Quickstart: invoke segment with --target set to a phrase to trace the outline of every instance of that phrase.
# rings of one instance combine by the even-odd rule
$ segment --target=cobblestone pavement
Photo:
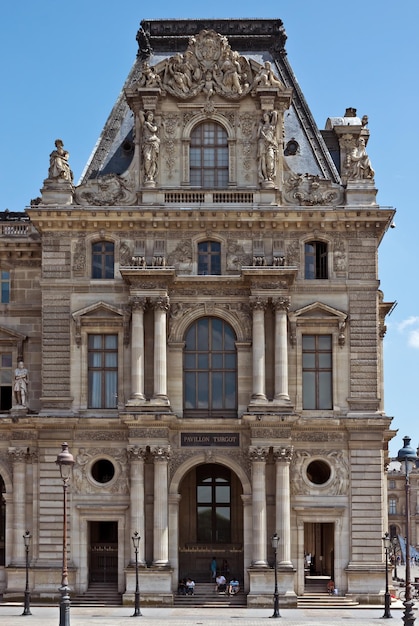
[[[272,610],[264,609],[201,609],[155,608],[143,607],[141,611],[142,615],[135,618],[141,626],[158,626],[162,625],[173,626],[220,626],[220,624],[237,624],[237,626],[259,626],[265,624],[271,626]],[[356,626],[378,626],[382,624],[383,606],[375,607],[359,607],[339,609],[280,609],[280,620],[273,622],[285,626],[335,626],[352,624]],[[89,624],[100,626],[120,626],[132,623],[133,609],[128,607],[70,607],[70,626],[85,626]],[[1,604],[0,609],[0,626],[15,626],[20,623],[26,626],[59,626],[59,606],[31,606],[32,616],[22,616],[23,604]],[[402,624],[403,608],[400,602],[396,606],[392,606],[391,611],[393,619],[391,626]],[[415,612],[419,625],[419,615]]]

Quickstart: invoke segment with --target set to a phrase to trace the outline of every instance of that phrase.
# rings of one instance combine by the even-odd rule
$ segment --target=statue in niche
[[[25,367],[23,361],[19,361],[18,366],[15,370],[14,381],[14,391],[15,401],[18,406],[26,407],[26,402],[28,382],[28,371]]]
[[[70,168],[68,161],[70,153],[63,148],[63,143],[61,139],[56,139],[55,144],[56,149],[51,152],[50,157],[50,163],[48,175],[48,178],[54,180],[62,180],[72,182],[73,180],[73,173]]]
[[[349,179],[364,180],[373,179],[375,173],[371,165],[371,163],[366,151],[365,140],[363,137],[359,137],[357,144],[348,155],[348,168],[349,172],[348,177]]]
[[[155,121],[153,111],[148,111],[145,113],[141,112],[141,118],[143,131],[142,134],[142,149],[144,173],[146,182],[155,182],[158,171],[158,158],[160,147],[160,140],[158,136],[158,126]]]
[[[273,181],[276,174],[276,169],[278,149],[278,144],[276,138],[276,131],[278,116],[277,110],[270,113],[266,111],[263,113],[263,117],[259,125],[258,132],[258,173],[260,181]]]

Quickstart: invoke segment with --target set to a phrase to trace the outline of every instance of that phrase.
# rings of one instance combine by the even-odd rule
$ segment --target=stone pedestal
[[[141,606],[145,605],[152,606],[171,606],[173,603],[172,578],[172,568],[139,568],[139,580],[140,602]],[[123,595],[123,605],[130,605],[134,606],[136,581],[135,568],[131,566],[125,570],[126,578],[126,589]]]
[[[274,568],[250,568],[248,571],[250,586],[249,592],[247,598],[247,603],[248,607],[264,608],[273,607],[273,598],[275,587]],[[285,569],[278,567],[277,574],[278,583],[279,603],[280,609],[283,607],[291,608],[297,606],[297,596],[294,590],[294,584],[295,570],[292,568]]]

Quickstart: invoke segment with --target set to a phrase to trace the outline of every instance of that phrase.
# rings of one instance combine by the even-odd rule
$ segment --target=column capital
[[[130,296],[129,300],[129,304],[132,311],[135,310],[140,310],[144,311],[147,301],[145,297],[141,296]]]
[[[133,445],[127,447],[127,451],[128,459],[131,461],[144,461],[146,456],[146,448],[140,448],[139,446]]]
[[[273,451],[273,455],[276,462],[280,462],[289,463],[292,461],[294,450],[293,446],[284,447],[286,446],[282,447],[274,447]]]
[[[169,461],[171,451],[170,446],[165,447],[161,446],[153,446],[150,451],[153,456],[155,462],[161,462],[165,461],[165,462]]]
[[[8,450],[8,455],[12,461],[13,462],[24,462],[27,460],[28,456],[28,448],[26,447],[19,448],[13,447],[9,447]]]
[[[260,310],[264,311],[265,310],[267,306],[268,300],[267,298],[261,298],[258,296],[251,296],[249,300],[250,307],[253,311]]]
[[[156,310],[161,310],[165,312],[169,311],[170,305],[170,300],[168,296],[158,296],[158,297],[150,299],[150,303],[152,307]]]
[[[256,446],[253,446],[249,447],[249,456],[251,461],[254,462],[258,461],[265,462],[266,462],[269,451],[269,449],[267,448]]]
[[[290,305],[290,297],[280,296],[272,299],[272,305],[275,311],[281,311],[288,312]]]

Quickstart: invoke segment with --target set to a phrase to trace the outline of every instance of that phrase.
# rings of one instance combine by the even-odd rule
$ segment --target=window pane
[[[216,502],[219,503],[230,503],[230,486],[228,485],[217,485],[215,488],[215,494]]]
[[[195,374],[185,373],[185,408],[191,409],[197,407],[196,397]]]
[[[315,366],[315,353],[304,353],[303,356],[303,367],[308,369],[309,368],[314,368]]]
[[[198,350],[208,350],[209,344],[209,335],[208,320],[202,319],[198,321]]]
[[[319,372],[319,409],[332,409],[332,380],[330,372]]]
[[[197,502],[200,503],[211,503],[212,499],[212,489],[210,485],[198,485],[197,488]]]
[[[318,341],[319,349],[324,350],[330,350],[332,346],[332,339],[330,335],[319,335],[318,337]]]
[[[198,355],[198,368],[201,369],[208,369],[209,367],[209,355],[207,352],[206,354],[202,354]]]
[[[331,368],[332,362],[332,357],[331,353],[319,353],[319,367],[324,369],[327,368]]]
[[[314,350],[315,348],[315,337],[312,335],[303,335],[302,340],[303,349],[306,350]]]
[[[209,400],[208,395],[208,373],[198,373],[197,377],[198,383],[198,408],[208,408],[209,404],[208,405]]]
[[[312,410],[316,408],[315,397],[315,374],[312,372],[303,372],[303,409],[312,409]]]
[[[211,346],[213,350],[221,350],[223,346],[222,327],[222,321],[219,319],[212,319],[212,344]]]
[[[1,366],[4,367],[12,367],[12,355],[8,353],[1,355]]]
[[[223,356],[220,354],[213,354],[212,357],[212,367],[215,369],[221,369],[223,366]]]
[[[224,376],[225,381],[224,398],[224,404],[225,408],[230,409],[235,409],[237,401],[236,396],[236,372],[233,373],[226,373]]]
[[[221,372],[213,372],[212,379],[212,407],[215,409],[223,409],[223,387],[222,383],[223,381],[223,377]]]

